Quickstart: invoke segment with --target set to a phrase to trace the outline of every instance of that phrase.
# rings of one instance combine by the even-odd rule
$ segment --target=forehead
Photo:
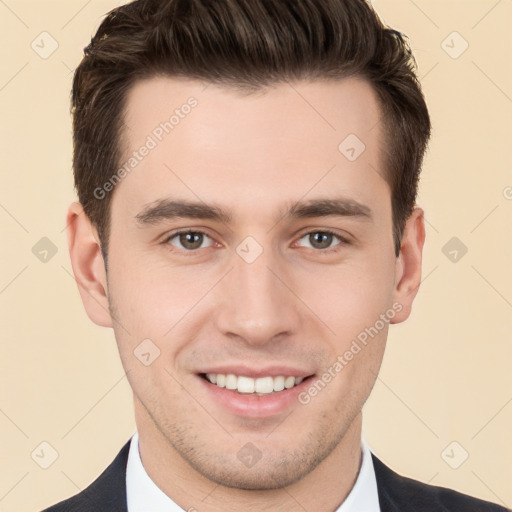
[[[248,205],[264,202],[270,207],[273,202],[295,200],[310,193],[340,193],[355,200],[368,199],[371,191],[388,193],[380,156],[381,133],[379,101],[371,85],[364,80],[352,78],[342,80],[282,83],[251,94],[242,94],[230,88],[183,79],[158,77],[137,82],[127,94],[125,106],[123,139],[125,151],[122,163],[128,171],[116,188],[116,196],[122,196],[128,208],[134,209],[163,197],[179,195],[186,198],[229,202],[233,205]]]
[[[208,142],[219,143],[226,134],[234,140],[249,144],[248,135],[254,140],[280,135],[290,138],[310,138],[314,140],[324,139],[323,150],[348,133],[356,133],[366,141],[371,142],[369,133],[379,121],[380,111],[378,99],[373,87],[365,80],[358,78],[327,81],[323,80],[279,83],[251,93],[243,93],[236,89],[198,81],[165,77],[156,77],[136,82],[126,95],[124,122],[129,131],[125,133],[129,142],[133,143],[151,133],[161,124],[171,121],[173,137],[166,137],[168,145],[172,146],[172,139],[181,139],[180,142],[197,142],[203,146]],[[181,122],[188,117],[193,118],[194,130],[187,130],[187,123]],[[188,109],[187,104],[193,102],[197,105]],[[187,139],[192,134],[193,140]]]

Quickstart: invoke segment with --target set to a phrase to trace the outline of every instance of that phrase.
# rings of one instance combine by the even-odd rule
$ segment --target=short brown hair
[[[429,115],[416,73],[416,64],[409,45],[402,34],[384,25],[370,4],[363,0],[137,0],[109,12],[84,52],[84,56],[74,75],[72,97],[74,155],[73,162],[75,185],[80,203],[97,230],[106,264],[110,226],[110,203],[113,192],[98,200],[94,192],[114,175],[122,158],[122,126],[127,93],[137,80],[160,75],[191,78],[227,86],[245,92],[257,91],[268,85],[290,80],[339,79],[354,76],[368,80],[378,94],[385,137],[384,167],[391,192],[395,254],[399,254],[404,226],[415,205],[420,171],[431,130]]]

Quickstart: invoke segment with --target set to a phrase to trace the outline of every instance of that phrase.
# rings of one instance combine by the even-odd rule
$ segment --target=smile
[[[220,374],[208,373],[203,375],[209,382],[221,388],[225,388],[242,394],[252,394],[256,396],[262,396],[271,394],[295,387],[304,380],[302,377],[286,376],[269,376],[257,378],[253,378],[241,375],[239,376],[232,374]]]

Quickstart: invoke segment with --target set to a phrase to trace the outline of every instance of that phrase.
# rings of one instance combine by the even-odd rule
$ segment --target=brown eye
[[[301,239],[307,241],[309,245],[305,245],[314,249],[323,250],[335,249],[336,246],[341,245],[346,242],[342,237],[333,232],[329,231],[314,231],[305,234]],[[333,242],[337,239],[339,242],[333,246]]]
[[[203,245],[206,239],[211,239],[206,234],[199,231],[183,231],[174,234],[170,236],[167,240],[170,244],[180,249],[184,249],[188,251],[192,251],[198,249],[203,248]]]
[[[328,233],[319,232],[315,233],[309,234],[309,240],[313,247],[320,249],[324,249],[329,247],[332,243],[333,235]]]

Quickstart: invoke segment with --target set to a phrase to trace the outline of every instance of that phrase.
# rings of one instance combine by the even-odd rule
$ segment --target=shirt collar
[[[184,512],[181,508],[156,485],[146,472],[142,464],[138,448],[138,433],[136,432],[131,439],[126,472],[126,483],[128,512]],[[362,439],[362,464],[356,481],[348,496],[335,512],[380,512],[376,478],[370,448]]]
[[[372,459],[371,450],[363,438],[361,442],[362,456],[362,464],[357,479],[348,496],[335,512],[381,512],[378,497],[377,483]]]

